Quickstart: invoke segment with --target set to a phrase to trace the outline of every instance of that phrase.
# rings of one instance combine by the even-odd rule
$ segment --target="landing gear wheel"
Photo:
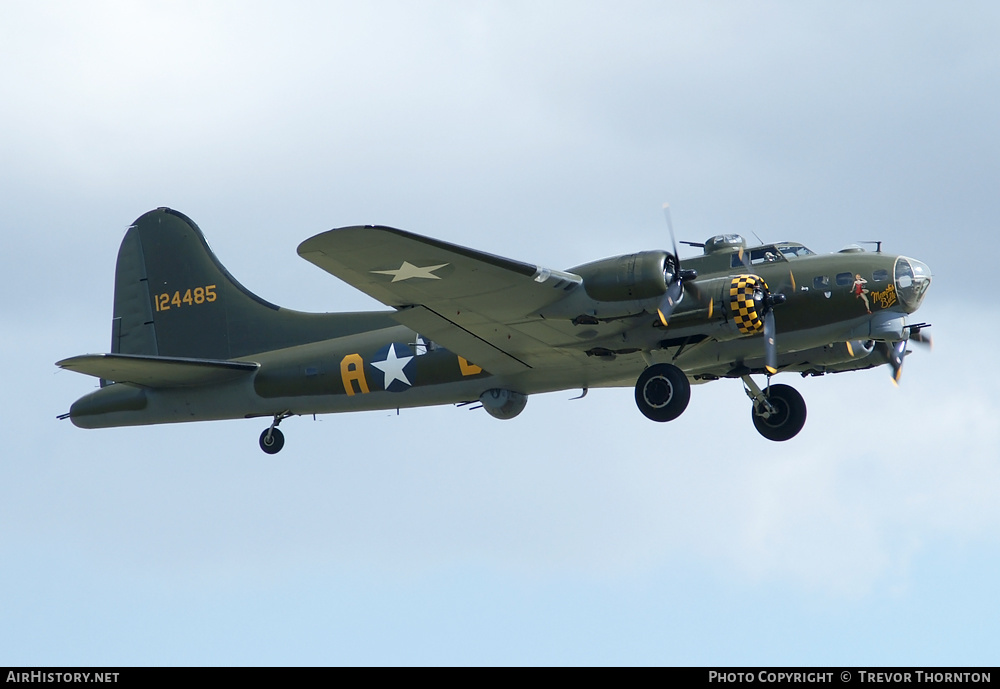
[[[769,386],[768,393],[768,400],[775,410],[766,419],[755,404],[752,410],[752,420],[758,432],[764,437],[773,441],[786,441],[798,434],[803,427],[807,416],[806,405],[801,395],[793,388],[787,385],[778,384]]]
[[[260,437],[259,443],[262,450],[268,454],[276,454],[281,450],[284,444],[284,439],[283,434],[278,428],[268,428],[263,431]]]
[[[690,398],[690,384],[685,374],[676,366],[664,363],[651,365],[641,373],[635,387],[635,397],[638,408],[649,419],[659,422],[671,421],[681,415],[688,405]]]

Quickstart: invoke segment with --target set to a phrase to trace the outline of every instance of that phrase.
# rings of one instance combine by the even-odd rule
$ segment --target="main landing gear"
[[[743,380],[747,394],[753,402],[752,419],[754,426],[763,437],[773,441],[789,440],[800,432],[806,420],[806,405],[801,395],[791,386],[779,384],[767,386],[766,391],[761,389],[748,375],[743,375]],[[685,374],[677,367],[670,364],[660,363],[651,365],[640,374],[635,387],[635,397],[638,408],[649,419],[659,422],[666,422],[677,418],[685,411],[690,399],[690,384]]]
[[[269,428],[265,429],[262,433],[259,440],[260,447],[265,453],[273,455],[277,453],[283,448],[284,442],[284,435],[277,427],[281,421],[292,415],[289,410],[275,415],[272,423]]]
[[[686,408],[690,399],[690,384],[685,374],[677,366],[661,363],[649,366],[640,375],[635,387],[635,397],[638,408],[649,419],[659,422],[666,422],[677,418]]]
[[[803,398],[794,388],[782,384],[768,385],[766,393],[759,388],[749,375],[742,376],[747,395],[753,401],[752,420],[755,427],[762,436],[773,441],[786,441],[798,434],[804,426],[807,414],[806,405]]]

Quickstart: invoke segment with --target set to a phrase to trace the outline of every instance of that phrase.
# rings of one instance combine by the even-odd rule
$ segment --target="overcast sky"
[[[6,363],[0,484],[0,665],[484,663],[882,665],[997,664],[1000,525],[1000,375],[992,355],[999,333],[994,257],[1000,207],[1000,10],[990,2],[398,2],[0,2],[0,288],[0,350]],[[198,222],[223,264],[253,292],[290,308],[320,311],[368,309],[378,305],[295,255],[298,242],[335,226],[379,222],[553,268],[669,244],[660,206],[669,200],[679,238],[696,241],[724,232],[801,242],[822,253],[865,239],[929,263],[935,279],[917,319],[934,323],[935,348],[908,356],[898,390],[884,369],[813,379],[789,378],[810,404],[807,426],[793,441],[776,445],[757,436],[738,380],[695,386],[687,413],[668,425],[651,424],[636,410],[630,389],[538,395],[509,423],[453,407],[287,420],[285,450],[271,458],[257,448],[261,420],[86,431],[55,419],[95,381],[54,367],[59,358],[109,349],[115,254],[127,226],[148,209],[170,205]]]

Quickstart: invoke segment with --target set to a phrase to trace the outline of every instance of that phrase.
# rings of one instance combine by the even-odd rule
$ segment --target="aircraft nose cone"
[[[928,265],[918,260],[900,256],[896,261],[894,272],[894,280],[897,293],[901,302],[906,306],[909,313],[916,311],[919,307],[931,282],[932,275]]]

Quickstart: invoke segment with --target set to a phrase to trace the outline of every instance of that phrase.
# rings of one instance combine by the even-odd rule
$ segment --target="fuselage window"
[[[836,281],[837,285],[841,286],[845,286],[853,284],[855,278],[853,274],[849,272],[844,272],[836,275]]]
[[[888,270],[882,269],[873,271],[873,282],[887,282],[889,274]]]
[[[817,289],[824,290],[829,287],[830,281],[828,276],[819,276],[814,278],[814,288]]]

